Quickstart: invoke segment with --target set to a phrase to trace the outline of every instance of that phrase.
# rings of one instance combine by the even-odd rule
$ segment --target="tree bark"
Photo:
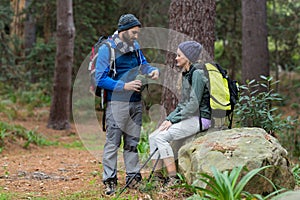
[[[16,37],[20,39],[22,44],[14,49],[16,55],[23,57],[27,55],[32,47],[36,40],[36,31],[35,20],[32,16],[30,11],[28,11],[24,12],[24,10],[28,8],[28,7],[31,3],[31,0],[11,0],[10,4],[13,10],[14,14],[12,22],[10,25],[10,34],[12,37]]]
[[[24,7],[25,9],[26,0],[11,0],[11,6],[14,13],[12,22],[10,28],[10,34],[12,35],[16,35],[20,38],[23,38],[24,32],[24,27],[22,21],[24,19],[25,15],[22,14]]]
[[[25,15],[23,13],[24,7],[25,9],[26,0],[11,0],[10,3],[12,9],[14,14],[10,26],[10,35],[13,39],[15,37],[21,40],[24,38],[24,25],[23,20],[25,19]],[[10,44],[11,47],[15,55],[16,55],[20,58],[15,60],[16,64],[18,64],[20,60],[24,55],[24,51],[21,51],[21,49],[24,49],[24,44],[23,46],[21,42],[19,46],[13,46],[16,44]]]
[[[57,37],[56,41],[57,43],[54,80],[52,102],[51,101],[50,115],[48,123],[48,127],[59,130],[69,129],[70,127],[69,116],[70,118],[70,106],[71,80],[73,60],[74,46],[75,30],[73,18],[72,0],[57,0]]]
[[[51,19],[52,15],[51,17],[52,7],[48,5],[50,4],[49,0],[46,1],[48,1],[47,6],[46,4],[43,8],[44,15],[43,28],[44,37],[44,41],[46,44],[49,43],[50,40],[52,36],[51,23]]]
[[[36,25],[35,20],[32,15],[32,11],[27,11],[26,15],[26,19],[24,22],[24,43],[25,53],[28,54],[32,48],[36,41]],[[31,0],[26,0],[25,4],[25,8],[28,8],[31,3]]]
[[[266,21],[267,17],[266,8],[266,0],[242,0],[242,37],[242,79],[245,84],[247,80],[260,80],[261,75],[265,76],[269,76],[269,57],[268,52],[267,29],[267,25]]]
[[[187,38],[176,38],[176,36],[170,36],[169,43],[170,49],[177,49],[178,44],[188,39],[191,39],[199,42],[204,46],[205,51],[202,55],[202,59],[208,60],[206,59],[212,60],[214,56],[214,40],[215,42],[214,32],[215,16],[216,4],[214,0],[172,0],[170,5],[169,12],[169,28],[176,31],[184,34],[188,36]],[[175,107],[178,102],[178,97],[180,96],[179,87],[175,87],[181,85],[181,73],[174,73],[175,67],[176,66],[175,57],[174,53],[170,52],[167,55],[167,67],[163,78],[165,87],[167,85],[168,87],[163,88],[162,103],[163,107],[166,111],[166,114],[169,114]],[[166,117],[162,115],[162,118]]]

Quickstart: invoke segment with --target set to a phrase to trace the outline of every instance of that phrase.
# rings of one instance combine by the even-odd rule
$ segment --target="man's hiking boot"
[[[136,180],[134,178],[128,186],[128,188],[133,189],[138,189],[140,187],[141,183],[141,181],[138,181]]]
[[[114,180],[108,180],[110,181],[106,181],[104,182],[105,188],[105,194],[108,195],[112,195],[114,194],[116,190],[117,182]]]
[[[128,184],[128,189],[129,188],[132,189],[137,189],[141,186],[141,182],[142,180],[141,176],[135,176],[132,180],[132,177],[126,177],[126,184]],[[128,183],[130,181],[129,185]]]

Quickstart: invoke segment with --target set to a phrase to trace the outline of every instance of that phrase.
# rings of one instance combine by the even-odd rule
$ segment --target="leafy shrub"
[[[299,155],[300,146],[298,138],[300,137],[300,131],[297,129],[300,125],[296,115],[294,118],[290,116],[283,118],[278,108],[273,105],[279,104],[283,101],[282,97],[271,88],[279,81],[272,82],[272,77],[267,77],[261,76],[262,80],[261,82],[257,82],[254,80],[250,81],[247,85],[241,86],[240,87],[242,91],[239,101],[236,106],[235,113],[237,117],[236,122],[239,126],[258,127],[262,128],[271,134],[277,136],[282,145],[290,152],[292,152],[292,156],[296,156]],[[260,92],[257,88],[260,87],[265,88],[265,91]],[[298,106],[293,104],[293,108],[296,108]]]
[[[211,168],[213,175],[211,175],[204,173],[200,173],[202,178],[198,179],[208,185],[208,189],[199,187],[194,187],[201,192],[187,199],[190,200],[206,200],[210,199],[221,200],[226,200],[257,199],[267,199],[284,190],[277,190],[265,197],[257,194],[251,194],[245,191],[244,192],[244,188],[249,181],[256,175],[259,175],[259,172],[268,168],[272,166],[266,166],[249,171],[248,173],[241,177],[242,170],[247,170],[243,166],[239,166],[232,169],[231,173],[227,171],[221,172],[214,167]],[[273,183],[270,182],[275,189],[276,189]]]
[[[151,134],[155,129],[155,124],[150,122],[151,123],[144,123],[142,128],[141,133],[140,141],[137,148],[138,148],[138,153],[139,151],[140,158],[142,162],[146,160],[148,160],[147,159],[149,155],[149,150],[150,148],[148,138],[150,133]]]
[[[17,138],[21,138],[25,140],[25,142],[23,145],[24,148],[28,148],[30,144],[35,144],[41,146],[47,145],[46,146],[56,144],[53,142],[49,141],[40,135],[40,134],[33,130],[28,130],[21,126],[17,125],[11,125],[7,123],[3,122],[0,122],[0,146],[1,152],[5,146],[5,139],[8,138],[15,140]]]
[[[52,40],[47,44],[42,41],[38,41],[30,51],[30,52],[26,57],[22,64],[24,64],[26,69],[26,74],[23,74],[23,78],[26,78],[30,84],[39,83],[44,84],[46,90],[47,88],[49,91],[52,86],[52,79],[54,75],[55,57],[56,46],[54,40]]]
[[[293,174],[295,179],[296,185],[300,186],[300,169],[299,164],[298,164],[294,166],[292,170]]]
[[[43,84],[32,84],[25,88],[14,89],[14,87],[6,85],[0,83],[0,112],[11,120],[15,119],[22,116],[22,112],[25,117],[32,115],[35,108],[45,107],[50,105],[51,97],[49,91],[45,90]]]
[[[240,126],[255,127],[260,127],[270,133],[280,132],[284,130],[287,131],[294,128],[293,123],[297,122],[290,117],[289,116],[286,120],[282,120],[282,115],[278,112],[278,108],[272,106],[283,100],[281,96],[272,89],[272,85],[273,86],[278,83],[278,81],[272,82],[273,78],[261,76],[262,80],[261,82],[257,82],[254,80],[250,81],[247,85],[240,86],[242,92],[236,107],[237,124]],[[257,88],[265,88],[265,91],[261,91]]]

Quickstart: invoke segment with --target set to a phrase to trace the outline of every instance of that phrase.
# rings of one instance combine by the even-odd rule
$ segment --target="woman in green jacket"
[[[158,180],[164,180],[166,186],[169,187],[176,184],[177,180],[176,173],[177,175],[174,154],[170,142],[183,139],[194,135],[200,131],[208,129],[211,125],[211,111],[209,103],[209,91],[207,86],[208,80],[204,73],[204,71],[200,69],[194,69],[197,64],[196,62],[199,58],[203,47],[198,42],[192,41],[187,41],[179,44],[176,57],[177,67],[181,69],[182,73],[182,97],[180,102],[175,109],[175,110],[170,113],[165,120],[156,131],[149,135],[150,153],[153,153],[158,147],[158,150],[152,158],[154,164],[158,158],[157,171],[154,172],[154,178]],[[163,164],[165,165],[168,173],[167,179],[165,179],[161,171]]]

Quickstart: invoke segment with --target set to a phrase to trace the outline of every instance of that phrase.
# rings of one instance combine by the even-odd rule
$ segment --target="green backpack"
[[[227,116],[229,120],[228,128],[232,128],[233,115],[234,107],[238,100],[239,94],[239,89],[237,81],[230,79],[228,75],[227,76],[227,71],[222,68],[219,64],[215,63],[195,63],[194,67],[192,72],[198,69],[203,69],[208,79],[208,86],[210,93],[210,106],[212,110],[212,117],[221,118]],[[189,83],[190,81],[190,85],[192,81],[190,78]]]

